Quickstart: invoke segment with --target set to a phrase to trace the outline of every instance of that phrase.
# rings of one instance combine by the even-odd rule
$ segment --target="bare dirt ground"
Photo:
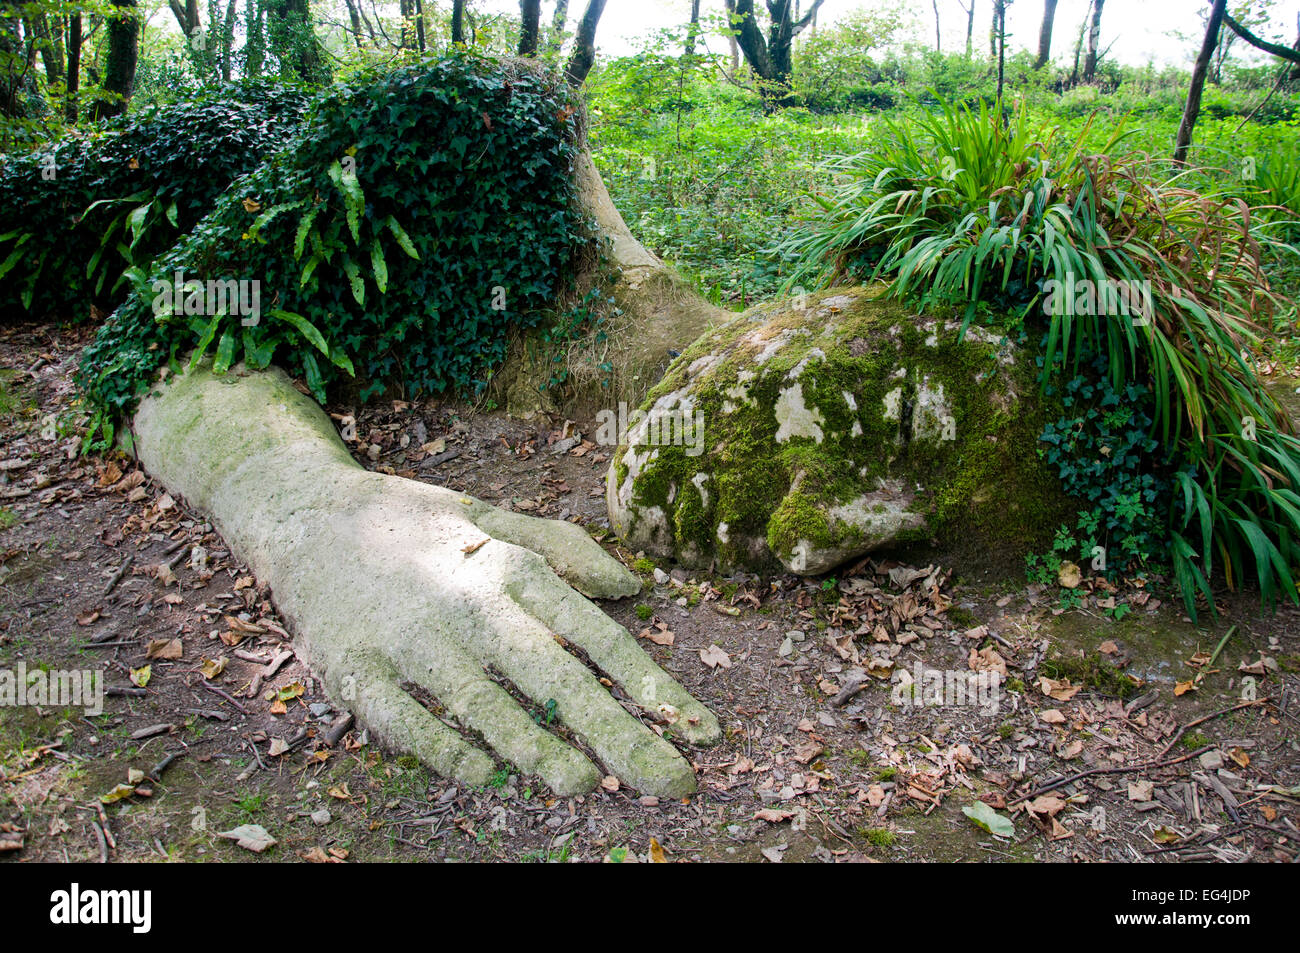
[[[560,421],[518,422],[444,402],[380,404],[358,413],[353,451],[365,466],[446,485],[523,513],[578,521],[646,578],[642,595],[603,607],[640,637],[646,650],[718,714],[727,732],[722,745],[688,752],[698,768],[699,794],[681,802],[663,802],[624,788],[557,800],[537,780],[503,771],[485,790],[466,789],[373,744],[355,726],[345,731],[319,684],[297,659],[269,594],[233,560],[221,538],[126,459],[81,458],[72,371],[87,331],[46,325],[0,330],[0,671],[103,670],[109,693],[102,715],[53,704],[0,707],[0,861],[396,860],[1075,861],[1294,861],[1300,852],[1300,677],[1300,609],[1261,615],[1253,593],[1224,599],[1220,619],[1193,625],[1166,591],[1085,580],[1071,595],[989,567],[920,565],[868,560],[826,580],[710,576],[653,566],[608,537],[602,488],[610,451],[580,439],[585,428]],[[935,698],[928,670],[997,672],[995,695]],[[277,842],[259,854],[219,835],[242,825],[259,825]]]

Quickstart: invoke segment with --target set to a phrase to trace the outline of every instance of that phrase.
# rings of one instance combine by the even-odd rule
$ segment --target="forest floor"
[[[557,800],[537,780],[504,771],[485,789],[469,789],[374,745],[355,727],[329,745],[338,714],[299,659],[266,591],[232,558],[221,538],[126,459],[79,458],[71,376],[86,330],[33,326],[0,331],[0,671],[103,671],[110,691],[101,714],[45,705],[0,707],[0,861],[398,860],[1075,861],[1294,861],[1300,853],[1300,610],[1290,606],[1262,616],[1253,593],[1223,600],[1219,620],[1192,625],[1170,593],[1085,579],[1062,608],[1062,589],[1026,585],[1022,572],[867,560],[830,579],[724,577],[649,566],[607,536],[603,478],[610,455],[564,421],[521,422],[439,401],[374,405],[359,415],[354,453],[365,466],[446,485],[520,512],[581,522],[647,581],[641,595],[602,607],[640,637],[646,651],[720,717],[726,739],[715,748],[687,751],[698,769],[698,795],[676,803],[620,789]],[[936,698],[928,671],[998,673],[975,699]],[[219,834],[243,825],[259,825],[277,842],[258,855]],[[900,669],[920,682],[920,693],[899,692]]]

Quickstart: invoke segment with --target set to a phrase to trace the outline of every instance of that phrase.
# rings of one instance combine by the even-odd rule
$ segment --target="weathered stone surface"
[[[817,575],[864,553],[897,544],[938,542],[1027,549],[1042,541],[1061,513],[1060,484],[1039,461],[1035,448],[1045,413],[1030,361],[1016,348],[986,330],[972,327],[959,342],[959,321],[916,315],[878,297],[878,289],[857,288],[755,309],[702,336],[674,365],[643,406],[646,416],[630,428],[607,473],[607,499],[612,523],[629,547],[692,565],[740,566]]]
[[[637,593],[640,582],[576,525],[513,514],[448,489],[366,471],[354,462],[321,408],[298,392],[279,369],[252,374],[237,368],[220,378],[203,367],[160,385],[142,401],[133,423],[135,447],[149,474],[212,521],[232,548],[272,590],[277,607],[296,633],[295,650],[303,654],[335,700],[390,746],[414,753],[436,770],[475,785],[485,785],[495,768],[489,755],[434,716],[399,686],[404,680],[421,685],[465,727],[526,773],[537,773],[560,795],[582,794],[609,772],[648,794],[677,797],[694,791],[694,772],[673,746],[630,715],[556,637],[577,646],[637,703],[672,725],[672,733],[693,743],[712,743],[721,735],[716,718],[643,653],[629,633],[580,594],[614,599]],[[553,698],[557,717],[583,739],[608,768],[603,773],[582,753],[541,728],[487,672],[489,666],[542,706]]]

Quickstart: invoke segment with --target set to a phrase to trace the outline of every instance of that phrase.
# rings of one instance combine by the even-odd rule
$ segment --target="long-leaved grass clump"
[[[1260,218],[1241,198],[1190,188],[1188,171],[1124,150],[1122,125],[1100,148],[1085,149],[1088,127],[1069,139],[1048,127],[1034,127],[1023,109],[1013,116],[982,103],[977,109],[952,105],[904,123],[880,122],[875,146],[863,153],[831,160],[835,186],[779,252],[798,263],[786,287],[850,280],[885,280],[891,294],[928,306],[959,307],[965,320],[1041,334],[1044,387],[1101,357],[1114,388],[1133,381],[1150,390],[1154,405],[1152,428],[1177,473],[1168,529],[1168,558],[1188,609],[1193,614],[1198,590],[1214,605],[1209,582],[1217,566],[1231,587],[1253,576],[1266,603],[1297,596],[1293,569],[1300,561],[1300,446],[1292,422],[1254,374],[1254,353],[1277,302],[1261,266]]]

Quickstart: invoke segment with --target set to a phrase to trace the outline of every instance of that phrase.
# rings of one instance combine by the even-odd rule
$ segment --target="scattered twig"
[[[99,817],[99,822],[108,845],[111,849],[116,850],[117,846],[114,836],[112,832],[108,817],[101,802],[95,801],[93,805]]]
[[[109,859],[108,856],[108,847],[106,837],[98,822],[92,818],[89,822],[92,829],[96,836],[98,842],[100,855],[100,863],[107,864]]]
[[[216,686],[210,684],[205,680],[199,682],[205,689],[221,697],[232,705],[243,714],[248,714],[248,710],[226,692]]]
[[[133,564],[134,560],[134,555],[128,555],[119,567],[113,573],[105,585],[102,591],[102,596],[108,596],[118,584]]]
[[[353,725],[353,717],[351,713],[346,713],[341,716],[322,733],[321,737],[326,746],[331,748],[337,745],[342,738]]]
[[[266,770],[266,766],[262,760],[255,744],[250,741],[246,741],[245,744],[251,750],[258,765],[261,770]]]
[[[1129,773],[1137,771],[1154,770],[1172,766],[1189,760],[1212,749],[1214,745],[1207,745],[1189,754],[1165,761],[1150,762],[1129,766],[1109,768],[1094,768],[1061,778],[1009,802],[1010,807],[1079,780],[1094,776]]]
[[[162,773],[178,758],[183,756],[184,752],[173,752],[165,755],[161,760],[157,762],[147,774],[148,777],[156,782],[160,782]]]
[[[1237,705],[1214,712],[1181,726],[1170,741],[1161,752],[1157,755],[1157,759],[1164,757],[1179,741],[1188,730],[1210,720],[1241,709],[1261,705],[1270,700],[1268,696],[1264,698],[1241,703]]]

